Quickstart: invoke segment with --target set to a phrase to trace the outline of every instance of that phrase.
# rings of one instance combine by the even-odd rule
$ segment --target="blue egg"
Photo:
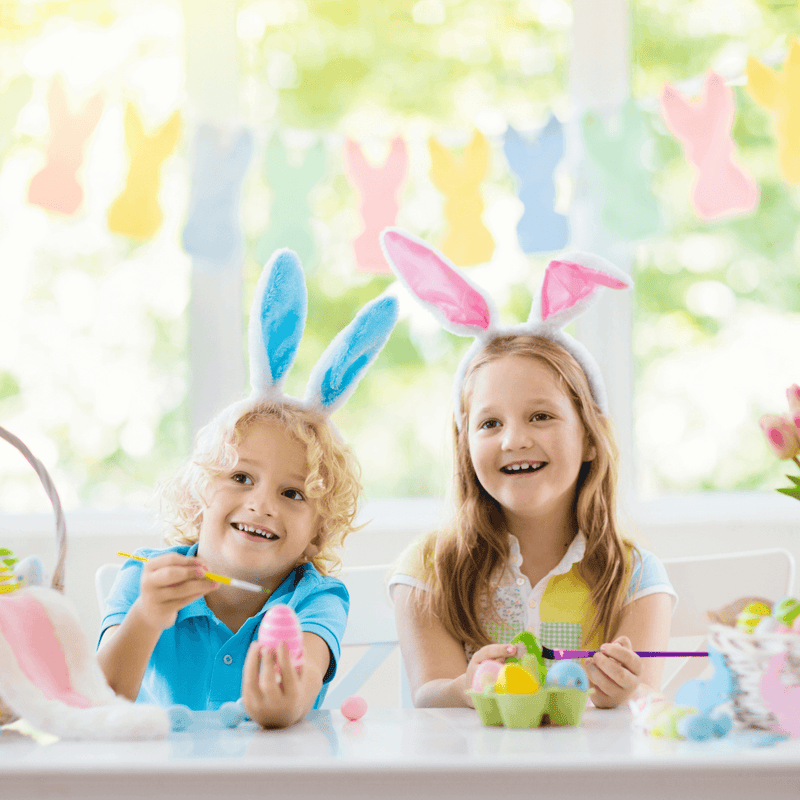
[[[589,687],[589,682],[587,674],[583,668],[578,663],[571,661],[558,661],[551,666],[547,674],[546,681],[546,685],[553,686],[576,688],[582,691],[587,691]]]

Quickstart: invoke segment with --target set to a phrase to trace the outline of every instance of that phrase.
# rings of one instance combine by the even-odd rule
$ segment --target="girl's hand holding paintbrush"
[[[601,708],[613,708],[628,700],[640,684],[642,669],[641,657],[633,650],[630,640],[625,636],[619,636],[612,642],[603,644],[595,654],[584,662],[591,685],[596,690],[591,699],[595,706]]]

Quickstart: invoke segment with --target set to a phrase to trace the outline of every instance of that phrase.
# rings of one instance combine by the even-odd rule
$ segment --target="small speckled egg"
[[[748,632],[753,632],[756,626],[763,617],[769,616],[771,612],[771,608],[765,604],[760,602],[754,602],[747,605],[737,616],[736,627],[740,630]]]
[[[538,692],[540,688],[539,684],[532,675],[519,664],[510,663],[503,666],[498,674],[495,686],[495,691],[499,694],[530,694]]]
[[[792,626],[795,620],[800,618],[800,600],[792,597],[786,597],[777,602],[772,611],[772,616],[781,623],[786,626]]]
[[[345,699],[340,706],[341,713],[350,721],[356,721],[363,717],[367,710],[367,703],[361,696],[352,696]]]
[[[569,687],[587,691],[589,687],[589,682],[587,674],[581,665],[572,661],[557,661],[549,670],[547,674],[546,683],[550,686]]]

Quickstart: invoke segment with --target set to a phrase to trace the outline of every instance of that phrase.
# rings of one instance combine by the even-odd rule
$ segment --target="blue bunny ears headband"
[[[562,329],[582,313],[596,298],[601,288],[624,289],[633,285],[630,277],[605,259],[593,254],[575,251],[562,254],[548,264],[542,283],[534,297],[528,321],[515,326],[504,327],[499,324],[497,311],[490,297],[474,284],[440,252],[422,240],[396,228],[386,228],[380,236],[385,256],[398,278],[418,301],[438,319],[444,329],[461,336],[474,337],[475,341],[462,358],[454,377],[453,392],[453,409],[457,428],[461,429],[460,410],[462,387],[467,368],[476,354],[492,339],[509,334],[542,336],[558,344],[574,357],[585,373],[595,402],[604,414],[608,413],[605,385],[597,363],[585,347]]]
[[[305,326],[307,310],[307,289],[299,258],[292,250],[282,249],[275,252],[263,270],[256,287],[248,326],[251,396],[300,406],[317,411],[328,416],[344,404],[385,344],[397,320],[398,310],[396,298],[384,293],[365,305],[349,325],[337,335],[323,353],[310,374],[303,400],[284,395],[282,388],[286,375],[294,360]]]

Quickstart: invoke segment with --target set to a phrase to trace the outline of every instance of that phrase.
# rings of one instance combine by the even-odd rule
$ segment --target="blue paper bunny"
[[[518,241],[523,252],[528,253],[561,250],[569,241],[569,226],[567,218],[554,210],[556,190],[553,174],[556,167],[565,154],[565,142],[562,124],[552,116],[535,141],[530,141],[509,125],[504,138],[504,151],[510,167],[518,177],[519,197],[524,205],[524,212],[517,225]]]

